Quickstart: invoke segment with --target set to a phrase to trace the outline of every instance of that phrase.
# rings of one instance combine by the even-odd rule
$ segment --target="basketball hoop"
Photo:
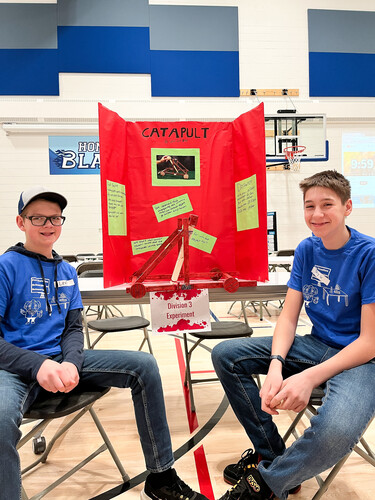
[[[306,147],[304,146],[300,146],[296,145],[298,146],[291,146],[284,148],[284,150],[285,156],[289,163],[290,170],[293,171],[299,171],[300,169],[300,164],[303,153],[305,151]]]

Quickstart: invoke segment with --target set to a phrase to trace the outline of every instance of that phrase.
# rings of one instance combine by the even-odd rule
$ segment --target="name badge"
[[[74,286],[74,280],[72,279],[68,280],[63,280],[57,281],[58,288],[59,287],[63,287]]]

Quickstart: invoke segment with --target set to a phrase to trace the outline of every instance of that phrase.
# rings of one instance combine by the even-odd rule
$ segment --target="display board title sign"
[[[49,136],[49,155],[50,175],[85,175],[94,174],[98,175],[100,172],[100,162],[99,139],[97,136]]]

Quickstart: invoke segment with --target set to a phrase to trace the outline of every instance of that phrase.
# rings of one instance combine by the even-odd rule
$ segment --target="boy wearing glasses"
[[[83,350],[82,307],[76,271],[53,250],[53,245],[59,238],[65,218],[62,214],[68,201],[60,194],[38,186],[22,192],[18,206],[17,225],[25,234],[25,244],[20,243],[8,249],[0,258],[0,500],[19,500],[21,496],[20,463],[16,447],[21,435],[19,428],[23,415],[42,390],[68,393],[80,383],[86,383],[104,387],[131,388],[138,430],[147,468],[150,472],[141,495],[145,499],[171,500],[177,497],[185,497],[192,500],[205,500],[204,496],[194,491],[179,478],[172,466],[174,462],[164,404],[163,392],[158,368],[154,357],[148,353],[116,350]]]

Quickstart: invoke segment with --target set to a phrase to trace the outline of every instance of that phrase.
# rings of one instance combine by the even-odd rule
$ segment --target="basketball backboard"
[[[266,159],[267,163],[276,162],[281,162],[285,160],[285,154],[284,149],[289,146],[306,146],[301,161],[328,161],[328,143],[326,140],[326,116],[322,114],[320,115],[304,115],[293,113],[279,113],[274,115],[265,115],[266,155]]]

